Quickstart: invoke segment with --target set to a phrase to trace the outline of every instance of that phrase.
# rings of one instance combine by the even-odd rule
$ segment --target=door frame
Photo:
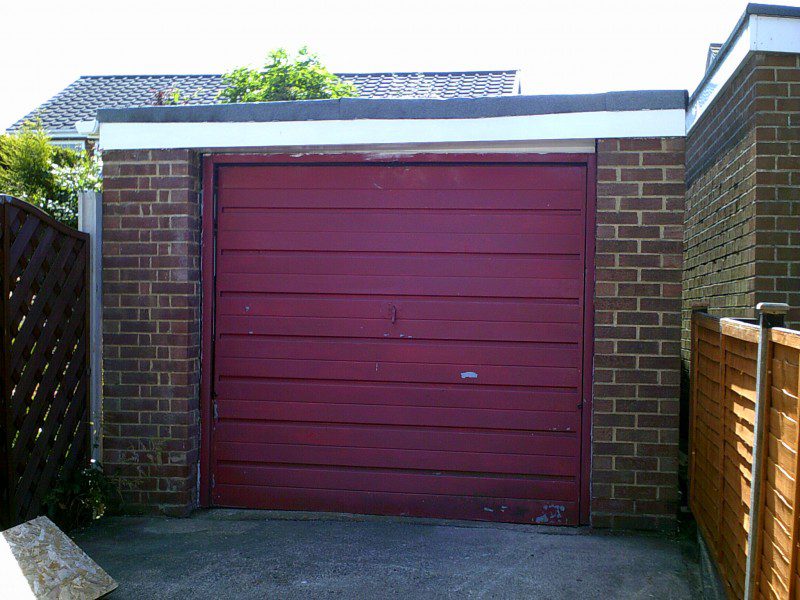
[[[584,262],[584,318],[582,344],[582,400],[579,481],[579,525],[590,524],[590,492],[591,486],[594,322],[596,188],[596,154],[469,153],[418,153],[405,155],[393,153],[382,154],[378,151],[374,153],[300,154],[207,154],[202,157],[201,206],[201,337],[200,420],[199,503],[201,507],[212,507],[213,416],[212,401],[216,281],[217,173],[220,166],[294,165],[314,163],[322,164],[407,163],[526,163],[585,166],[586,204]]]

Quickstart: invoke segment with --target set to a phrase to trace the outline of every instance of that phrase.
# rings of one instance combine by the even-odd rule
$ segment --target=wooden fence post
[[[690,332],[690,372],[689,379],[690,383],[689,398],[689,462],[688,475],[689,493],[688,504],[691,510],[694,501],[695,489],[694,483],[696,478],[695,469],[695,441],[693,437],[696,428],[697,406],[696,387],[693,383],[697,381],[698,364],[699,360],[698,339],[698,314],[707,312],[707,306],[694,306],[691,311]]]
[[[720,419],[719,423],[721,431],[720,446],[718,461],[718,478],[717,482],[721,497],[721,504],[724,497],[726,448],[725,438],[729,429],[729,415],[727,391],[726,376],[727,344],[728,336],[724,335],[720,327],[717,338],[719,353],[718,365],[719,391]],[[722,521],[724,509],[721,505],[721,510],[717,510],[714,530],[712,534],[717,552],[716,560],[721,559],[720,547],[721,549]],[[726,572],[725,577],[727,583],[730,574]]]
[[[102,198],[101,193],[92,191],[79,192],[78,230],[89,234],[89,278],[90,286],[89,309],[89,343],[90,353],[89,360],[90,376],[89,387],[90,409],[90,432],[91,458],[99,463],[102,455]]]
[[[764,446],[766,431],[767,412],[769,408],[768,368],[769,356],[769,328],[782,326],[790,306],[782,303],[761,303],[757,305],[756,309],[759,316],[759,334],[757,358],[756,394],[752,459],[749,527],[745,581],[745,600],[754,600],[758,586],[758,557],[761,547],[760,523],[762,495],[762,482],[766,452]]]

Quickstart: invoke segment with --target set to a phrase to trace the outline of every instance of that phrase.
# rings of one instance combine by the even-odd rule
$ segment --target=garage
[[[585,95],[436,99],[351,99],[202,106],[163,106],[100,110],[95,124],[103,154],[103,447],[103,465],[124,482],[124,499],[133,510],[183,515],[199,507],[321,511],[674,531],[677,511],[681,295],[686,99],[684,91],[632,91]]]
[[[546,157],[513,155],[493,158],[413,157],[399,161],[281,162],[277,158],[259,165],[227,163],[216,168],[216,250],[211,503],[216,506],[344,512],[555,524],[578,524],[581,502],[586,291],[587,170],[586,157],[571,155],[567,164]]]

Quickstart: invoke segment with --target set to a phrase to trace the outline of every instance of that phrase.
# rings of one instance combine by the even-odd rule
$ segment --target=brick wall
[[[682,348],[684,361],[688,363],[691,309],[698,304],[707,305],[712,313],[721,316],[753,317],[755,302],[755,266],[756,244],[755,228],[756,142],[754,119],[755,86],[758,82],[757,59],[752,55],[694,126],[686,140],[687,180],[684,259],[682,329]]]
[[[104,413],[103,462],[109,472],[120,477],[127,510],[160,510],[172,514],[185,514],[196,505],[196,484],[199,447],[199,370],[200,232],[199,167],[197,155],[187,150],[108,151],[104,153],[103,238],[104,318]]]
[[[800,144],[800,57],[793,55],[755,53],[750,55],[737,73],[718,94],[687,136],[687,195],[682,343],[684,361],[688,364],[690,308],[698,303],[707,304],[711,313],[718,316],[755,317],[755,304],[762,301],[787,302],[792,308],[788,319],[789,325],[800,326]]]
[[[681,263],[684,198],[684,142],[682,138],[598,140],[597,225],[592,490],[592,525],[602,527],[672,530],[675,526],[678,503],[678,422],[680,371],[679,347],[680,333]]]
[[[757,77],[754,121],[757,159],[757,170],[755,175],[756,229],[755,301],[784,302],[792,307],[786,321],[791,326],[800,328],[800,55],[760,54],[756,56],[756,73]]]

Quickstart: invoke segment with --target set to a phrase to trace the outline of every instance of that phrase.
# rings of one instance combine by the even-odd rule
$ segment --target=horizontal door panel
[[[445,236],[433,233],[409,233],[405,234],[358,232],[348,234],[303,232],[272,232],[269,236],[261,232],[221,230],[217,237],[218,250],[318,251],[387,252],[489,253],[512,254],[581,254],[583,245],[582,236],[566,234],[495,234],[490,236],[479,234],[449,234]]]
[[[398,164],[343,165],[327,166],[323,165],[263,166],[256,167],[240,166],[226,166],[219,169],[217,183],[221,190],[232,189],[364,189],[381,191],[390,189],[447,190],[454,194],[463,189],[559,190],[585,190],[585,166],[544,166],[527,164],[495,165],[477,163],[468,165],[448,164],[422,165]]]
[[[212,501],[216,506],[250,508],[256,507],[280,510],[299,510],[345,512],[364,514],[394,515],[550,525],[578,525],[578,502],[571,500],[522,500],[505,498],[443,495],[428,494],[420,492],[414,494],[385,492],[366,493],[360,490],[331,490],[311,488],[221,485],[212,489]]]
[[[282,359],[233,358],[217,357],[219,372],[232,377],[344,380],[353,381],[384,381],[434,383],[450,383],[527,386],[560,387],[577,387],[580,382],[579,368],[555,367],[532,367],[467,364],[407,363],[342,360]]]
[[[312,210],[265,210],[223,209],[218,218],[219,228],[234,231],[258,231],[268,235],[274,232],[324,232],[355,233],[363,231],[404,234],[410,233],[461,234],[581,234],[583,230],[583,215],[577,212],[534,215],[530,213],[519,214],[515,212],[473,213],[461,211],[436,212],[428,210],[415,211],[383,210],[316,211]]]
[[[552,479],[501,477],[482,477],[474,475],[438,473],[434,474],[407,472],[379,471],[362,469],[350,470],[313,467],[278,467],[263,465],[221,463],[218,468],[216,480],[218,484],[329,489],[346,489],[375,492],[413,493],[423,490],[432,494],[463,495],[549,500],[557,501],[566,498],[577,499],[577,486],[574,481],[563,479]]]
[[[481,321],[490,322],[581,323],[583,309],[576,301],[560,300],[472,299],[468,298],[446,297],[438,298],[338,296],[282,295],[222,291],[217,300],[217,310],[219,315],[235,315],[340,318],[391,318],[393,306],[405,319],[418,320]]]
[[[221,375],[216,378],[215,389],[219,396],[231,400],[248,400],[319,403],[384,405],[389,406],[421,406],[425,407],[493,409],[500,410],[575,411],[579,401],[577,390],[569,388],[516,388],[509,386],[465,386],[458,384],[411,384],[396,382],[378,383],[370,382],[294,380],[278,379],[238,378]]]
[[[330,253],[312,252],[287,252],[227,251],[218,256],[217,267],[219,273],[322,275],[363,275],[431,277],[537,278],[582,280],[583,273],[582,259],[557,256],[529,257],[443,255],[403,254],[361,254],[349,252]]]
[[[398,319],[393,325],[390,319],[355,319],[298,317],[294,318],[278,317],[256,317],[220,316],[218,322],[218,334],[240,334],[244,335],[369,338],[492,341],[511,341],[576,344],[579,339],[580,325],[568,323],[504,323],[492,322],[413,320],[401,317],[398,310]]]
[[[219,290],[227,292],[342,294],[375,295],[448,296],[534,298],[579,299],[583,289],[582,281],[575,279],[472,277],[422,277],[378,275],[312,275],[221,273],[217,277]]]
[[[321,338],[282,338],[226,335],[217,340],[215,351],[217,356],[227,358],[332,360],[372,361],[402,363],[436,363],[504,366],[565,367],[580,368],[580,359],[577,343],[573,348],[542,344],[509,344],[458,342],[438,342],[412,339],[356,340]]]
[[[494,211],[498,209],[522,211],[582,211],[585,203],[585,192],[581,190],[547,190],[533,193],[529,190],[506,189],[502,190],[459,190],[457,195],[450,190],[425,190],[423,194],[418,190],[334,189],[244,189],[228,188],[219,197],[219,208],[298,209],[339,210],[344,209],[402,209],[417,210],[421,209],[444,210]]]
[[[395,426],[399,425],[427,427],[453,427],[487,429],[569,432],[576,431],[580,416],[578,412],[514,411],[388,406],[380,406],[322,403],[297,403],[287,402],[230,400],[219,398],[217,403],[219,419],[305,422],[310,423],[341,423]]]
[[[442,451],[578,457],[580,450],[580,442],[576,433],[468,431],[451,428],[441,428],[397,427],[337,424],[307,424],[271,422],[221,420],[215,425],[215,439],[220,442],[294,444],[312,445],[323,447],[386,448]]]
[[[510,474],[573,477],[577,471],[577,458],[560,456],[512,455],[440,451],[336,447],[250,443],[218,442],[215,456],[217,461],[224,462],[333,466],[345,467],[410,470],[453,471],[465,473],[496,474]]]

